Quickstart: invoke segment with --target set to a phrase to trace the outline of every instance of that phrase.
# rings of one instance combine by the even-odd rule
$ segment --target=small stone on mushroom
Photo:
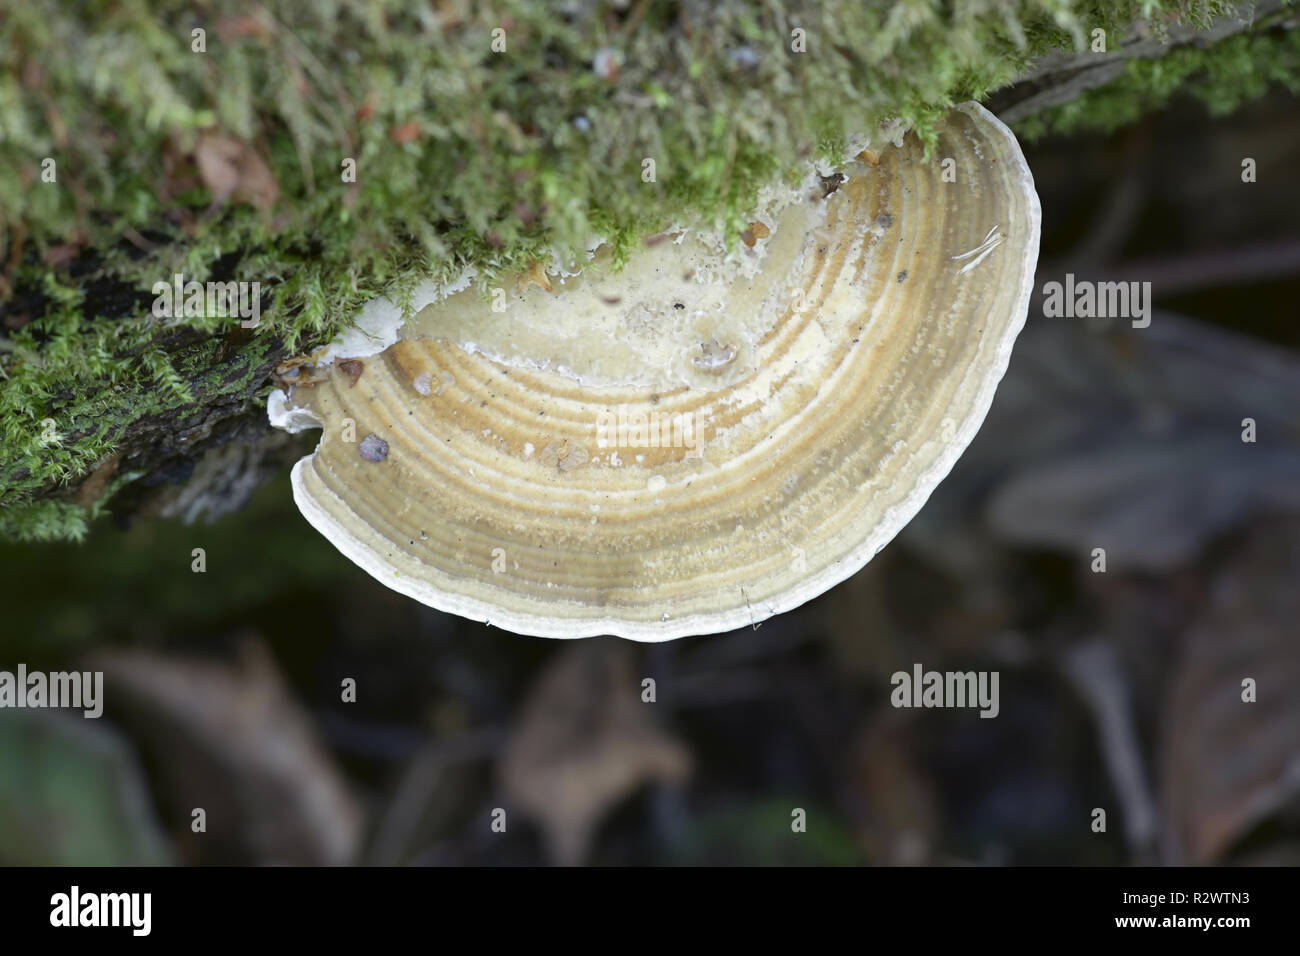
[[[359,452],[362,458],[371,462],[380,462],[386,459],[389,449],[388,443],[373,434],[367,434],[359,444]]]

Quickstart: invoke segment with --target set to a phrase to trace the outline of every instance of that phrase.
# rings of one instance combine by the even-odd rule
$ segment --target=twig
[[[370,865],[387,866],[400,864],[432,794],[445,769],[456,764],[484,759],[497,752],[506,734],[502,728],[485,728],[444,740],[433,741],[411,761],[376,830],[367,854],[367,861]]]
[[[1143,861],[1153,852],[1156,834],[1156,813],[1154,800],[1150,791],[1131,710],[1127,680],[1114,648],[1102,638],[1072,646],[1061,659],[1060,668],[1089,708],[1100,739],[1101,752],[1122,811],[1126,840],[1133,855]]]

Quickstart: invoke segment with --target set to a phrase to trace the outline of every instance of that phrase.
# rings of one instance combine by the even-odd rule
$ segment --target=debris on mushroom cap
[[[359,452],[362,458],[370,462],[380,462],[386,460],[388,453],[388,443],[373,434],[368,434],[360,441]]]
[[[549,292],[553,288],[542,262],[534,262],[527,273],[517,279],[518,289],[522,291],[530,285],[535,285]]]
[[[360,378],[364,370],[364,363],[357,359],[348,359],[338,362],[339,369],[347,376],[350,386],[354,386]]]
[[[770,231],[766,225],[760,221],[753,221],[741,234],[741,238],[747,247],[752,247],[760,240],[766,238],[770,235]]]
[[[353,389],[337,362],[316,388],[272,395],[272,419],[294,429],[310,419],[325,429],[318,450],[293,468],[294,499],[308,520],[352,560],[385,584],[429,605],[522,633],[560,637],[606,634],[653,641],[744,627],[801,604],[857,571],[911,519],[972,438],[986,414],[1027,311],[1038,250],[1040,211],[1029,170],[1011,133],[982,107],[968,103],[948,114],[929,163],[915,136],[880,145],[875,166],[850,160],[834,193],[804,187],[785,208],[756,210],[769,233],[761,243],[728,251],[723,241],[683,230],[642,250],[618,273],[598,258],[577,274],[553,269],[550,289],[525,281],[501,311],[475,289],[448,294],[405,320],[393,305],[368,307],[361,317],[386,348],[366,363],[364,385]],[[351,443],[367,435],[385,443],[383,463],[373,463]]]

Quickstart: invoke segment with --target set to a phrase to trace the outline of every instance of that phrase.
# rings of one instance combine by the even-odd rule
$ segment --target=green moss
[[[127,442],[142,420],[205,402],[247,402],[251,383],[229,373],[195,386],[195,373],[231,331],[230,319],[155,320],[149,313],[152,285],[173,276],[262,283],[263,322],[241,355],[250,375],[276,352],[306,350],[334,336],[366,300],[382,293],[402,299],[421,279],[444,280],[473,264],[485,286],[553,251],[576,257],[594,234],[607,237],[619,262],[648,234],[674,222],[704,223],[738,236],[760,184],[838,150],[848,135],[899,118],[931,142],[935,120],[954,102],[987,95],[1048,49],[1076,47],[1097,26],[1116,39],[1135,18],[1203,24],[1229,7],[1224,2],[1002,0],[957,5],[920,0],[726,0],[705,4],[649,0],[618,10],[580,0],[557,5],[505,0],[471,11],[456,3],[413,6],[400,0],[334,0],[310,4],[181,3],[176,0],[27,0],[0,19],[0,310],[11,327],[0,355],[0,535],[73,538],[83,532],[88,512],[48,498]],[[242,144],[244,167],[223,199],[198,160],[214,156],[213,136]],[[599,75],[592,65],[600,50],[616,50],[617,73]],[[57,182],[42,182],[42,160],[56,160]],[[656,160],[656,182],[641,180],[645,157]],[[195,29],[206,30],[206,53],[190,49]],[[342,164],[356,162],[356,183],[343,182]],[[806,53],[792,50],[794,30],[804,30]],[[491,48],[496,29],[505,30],[505,51]]]
[[[1202,101],[1212,115],[1223,115],[1279,86],[1300,95],[1300,30],[1282,30],[1233,36],[1206,48],[1184,47],[1158,59],[1135,59],[1128,63],[1122,76],[1061,106],[1038,113],[1017,124],[1016,132],[1029,141],[1049,133],[1067,134],[1085,130],[1112,131],[1166,105],[1175,95],[1191,96]]]

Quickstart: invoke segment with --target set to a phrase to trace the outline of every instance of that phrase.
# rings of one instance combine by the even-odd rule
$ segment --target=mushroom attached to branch
[[[683,231],[651,244],[617,272],[597,253],[579,269],[551,269],[547,284],[528,282],[489,298],[473,288],[433,296],[409,319],[386,300],[368,305],[355,335],[336,346],[324,381],[272,399],[272,420],[287,427],[322,426],[321,445],[293,468],[294,499],[307,519],[353,561],[388,586],[428,605],[525,634],[562,637],[614,634],[642,641],[745,627],[797,606],[855,573],[913,517],[979,429],[1026,316],[1039,244],[1040,209],[1030,173],[1012,134],[981,106],[967,103],[947,116],[930,161],[914,136],[844,166],[838,188],[769,193],[741,244]],[[388,336],[367,350],[361,332],[383,326]]]

